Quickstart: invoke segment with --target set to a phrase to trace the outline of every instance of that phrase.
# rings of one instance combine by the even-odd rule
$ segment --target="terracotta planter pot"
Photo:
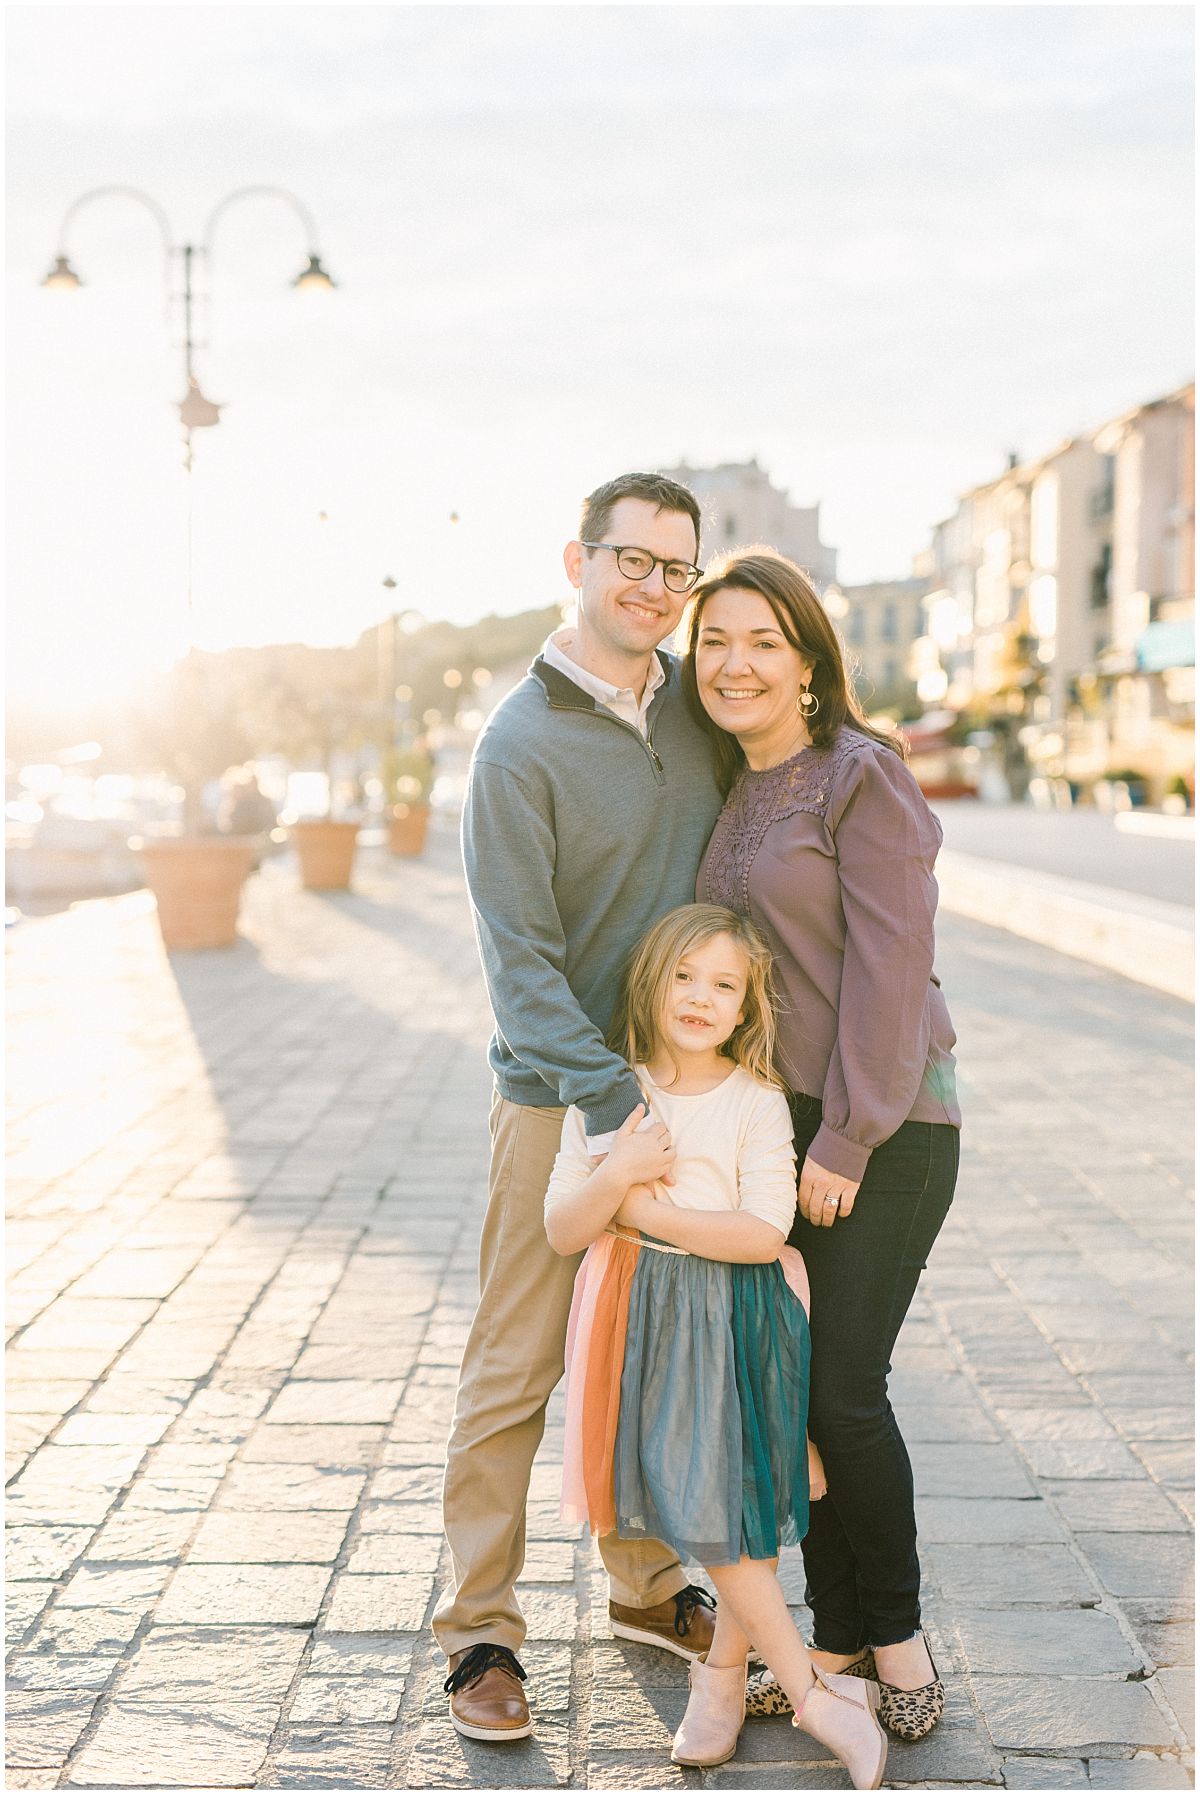
[[[398,856],[417,856],[423,852],[426,842],[431,807],[426,803],[399,803],[393,807],[389,823],[389,845],[391,853]]]
[[[349,887],[359,827],[357,822],[323,819],[295,823],[292,830],[299,859],[302,885],[306,888],[316,890],[345,889]]]
[[[253,862],[256,844],[252,837],[181,837],[141,842],[135,851],[147,885],[156,898],[160,931],[167,950],[225,947],[235,943],[241,890]]]

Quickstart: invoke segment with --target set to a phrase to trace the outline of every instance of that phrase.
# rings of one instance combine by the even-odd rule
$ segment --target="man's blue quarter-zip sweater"
[[[721,806],[708,740],[687,709],[677,661],[659,650],[667,680],[650,703],[647,739],[540,658],[487,721],[477,741],[468,778],[462,825],[463,854],[476,931],[496,1027],[488,1055],[500,1094],[514,1103],[536,1107],[577,1104],[593,1137],[619,1126],[641,1099],[631,1070],[604,1043],[628,954],[651,924],[676,906],[694,901],[698,865]]]

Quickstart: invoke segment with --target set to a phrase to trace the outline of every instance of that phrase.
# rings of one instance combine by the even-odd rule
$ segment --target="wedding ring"
[[[824,1199],[825,1203],[835,1206],[839,1204],[840,1200],[839,1196],[832,1194],[827,1194]]]

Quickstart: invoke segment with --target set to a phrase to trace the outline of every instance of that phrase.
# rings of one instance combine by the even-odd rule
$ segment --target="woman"
[[[684,682],[713,739],[726,801],[699,872],[697,897],[751,916],[772,945],[780,1004],[778,1068],[791,1091],[799,1181],[799,1212],[792,1237],[808,1264],[812,1295],[810,1432],[825,1462],[829,1495],[813,1505],[804,1551],[808,1601],[814,1615],[814,1662],[823,1670],[877,1676],[883,1695],[880,1716],[901,1738],[922,1738],[940,1719],[945,1695],[921,1627],[912,1472],[886,1390],[891,1350],[951,1201],[957,1173],[960,1117],[955,1094],[952,1026],[932,965],[936,890],[932,868],[942,833],[894,742],[867,724],[850,686],[839,641],[810,581],[792,561],[757,547],[718,560],[696,588],[688,624]],[[751,1690],[750,1711],[787,1711],[782,1692],[761,1680]]]

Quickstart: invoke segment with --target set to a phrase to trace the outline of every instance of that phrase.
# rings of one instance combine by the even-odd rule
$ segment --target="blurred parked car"
[[[978,797],[981,755],[979,748],[954,741],[951,731],[959,719],[953,711],[930,712],[916,721],[902,724],[902,733],[909,743],[909,765],[926,798]]]
[[[128,846],[129,824],[119,819],[60,814],[48,809],[36,822],[10,818],[6,848],[6,897],[22,908],[42,898],[74,899],[112,895],[137,889],[144,883],[136,861]]]

